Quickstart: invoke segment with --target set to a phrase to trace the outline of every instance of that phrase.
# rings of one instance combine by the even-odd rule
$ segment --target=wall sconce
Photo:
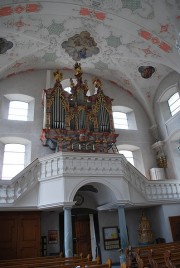
[[[157,166],[160,168],[167,168],[167,158],[165,154],[163,149],[164,143],[163,141],[159,141],[155,143],[152,146],[152,147],[156,152],[156,158]]]

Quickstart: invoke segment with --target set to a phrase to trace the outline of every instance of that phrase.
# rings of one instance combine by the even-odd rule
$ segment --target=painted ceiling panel
[[[172,71],[180,72],[180,37],[179,33],[180,25],[180,5],[178,0],[166,0],[162,1],[146,0],[70,0],[63,1],[59,0],[44,1],[7,0],[0,3],[0,78],[4,78],[27,70],[65,68],[71,69],[76,61],[80,61],[83,69],[86,73],[100,76],[117,84],[129,92],[142,103],[148,113],[151,113],[153,99],[155,95],[160,82]],[[85,31],[86,35],[82,36]]]

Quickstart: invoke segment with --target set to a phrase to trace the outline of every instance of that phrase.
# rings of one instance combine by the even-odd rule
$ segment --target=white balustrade
[[[8,204],[12,203],[29,189],[44,180],[48,180],[64,176],[70,176],[75,178],[81,176],[81,177],[96,176],[98,183],[98,178],[114,177],[126,180],[148,201],[178,200],[180,199],[180,182],[167,180],[161,181],[155,181],[149,180],[127,161],[123,155],[113,154],[105,154],[107,155],[95,154],[55,153],[34,161],[14,178],[10,181],[0,181],[0,204]]]

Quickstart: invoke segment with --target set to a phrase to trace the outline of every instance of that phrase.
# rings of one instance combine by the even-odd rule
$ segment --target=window
[[[134,166],[134,160],[132,151],[124,150],[120,150],[119,153],[124,155],[127,160]]]
[[[180,96],[178,92],[177,92],[171,96],[168,100],[168,102],[170,110],[172,116],[176,114],[179,110],[180,112]]]
[[[6,180],[10,180],[11,179],[19,173],[20,171],[24,169],[25,159],[25,145],[21,144],[6,144],[4,148],[4,155],[3,164],[2,175],[2,179]]]
[[[70,94],[71,94],[70,79],[63,79],[65,80],[61,81],[61,84],[64,90],[68,92]],[[89,89],[86,94],[86,96],[92,96],[90,95],[94,94],[98,93],[96,91],[93,93],[92,93],[90,89]],[[76,79],[72,79],[75,86],[77,83]]]
[[[28,103],[20,101],[10,101],[9,106],[9,110],[8,119],[11,120],[16,120],[27,121],[28,111]]]
[[[3,96],[6,98],[6,101],[4,101],[4,107],[3,111],[7,111],[5,113],[5,119],[11,120],[28,121],[33,121],[34,119],[34,112],[35,102],[35,98],[32,97],[27,95],[19,94],[8,94]]]
[[[124,129],[133,130],[137,130],[137,128],[135,116],[134,112],[131,108],[124,106],[112,106],[112,112],[114,124],[114,128],[117,129]]]
[[[68,92],[70,95],[71,93],[71,87],[67,87],[63,89]]]
[[[128,122],[126,113],[120,112],[113,112],[114,128],[123,129],[128,129]]]

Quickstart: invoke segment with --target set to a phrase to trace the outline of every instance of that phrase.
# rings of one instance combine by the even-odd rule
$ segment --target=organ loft
[[[57,152],[60,151],[67,152],[71,151],[78,152],[108,153],[112,149],[116,142],[118,136],[115,132],[112,113],[112,99],[106,96],[103,92],[101,79],[94,79],[93,83],[95,87],[95,94],[87,97],[88,88],[87,81],[82,81],[82,76],[83,74],[80,63],[75,63],[74,68],[74,75],[75,79],[70,78],[70,83],[71,93],[69,93],[63,89],[61,82],[63,78],[62,73],[58,70],[54,73],[55,83],[53,88],[50,88],[43,91],[44,120],[41,135],[42,144],[49,147]]]

